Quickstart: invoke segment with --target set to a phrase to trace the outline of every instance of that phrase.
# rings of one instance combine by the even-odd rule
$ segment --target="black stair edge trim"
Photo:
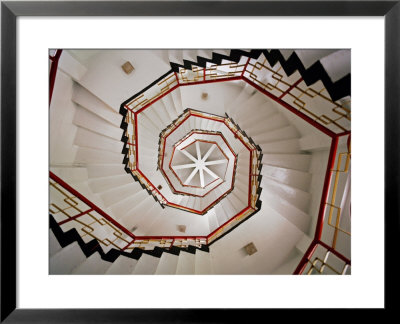
[[[213,53],[211,60],[197,55],[197,62],[183,60],[183,64],[170,62],[171,67],[173,72],[179,72],[179,68],[192,69],[192,65],[205,68],[207,63],[211,63],[219,65],[223,59],[232,61],[238,63],[243,55],[248,58],[257,59],[262,53],[272,67],[279,62],[288,77],[289,76],[298,71],[307,86],[309,86],[320,80],[324,85],[332,100],[335,101],[347,96],[350,96],[351,92],[351,75],[350,73],[335,82],[332,81],[319,60],[307,69],[305,68],[297,54],[293,52],[290,57],[286,60],[281,53],[279,49],[273,49],[269,51],[265,49],[251,49],[250,51],[246,51],[238,49],[232,49],[229,56],[224,55],[217,53]]]
[[[119,113],[125,116],[127,110],[124,106],[131,101],[155,85],[167,76],[175,71],[172,68],[169,70],[154,81],[144,88],[130,97],[121,104],[120,107]]]
[[[263,165],[262,160],[263,155],[261,147],[255,143],[251,137],[247,135],[235,121],[226,113],[225,114],[229,119],[235,126],[241,132],[245,134],[245,135],[249,140],[252,145],[254,145],[259,153],[259,157],[258,159],[259,163],[258,170],[258,175],[257,180],[259,184],[259,186],[256,193],[258,194],[258,197],[256,203],[256,207],[260,200],[260,196],[262,191],[261,183],[262,175],[261,173]]]
[[[75,242],[77,242],[82,251],[88,259],[93,254],[98,252],[103,260],[113,263],[120,255],[137,260],[144,254],[159,258],[165,253],[173,254],[178,256],[182,251],[193,254],[198,250],[209,253],[209,247],[205,244],[200,247],[192,246],[191,245],[185,248],[174,246],[167,248],[156,247],[152,250],[143,250],[139,248],[134,248],[130,253],[118,250],[114,248],[110,249],[106,254],[97,239],[93,239],[87,243],[83,241],[77,230],[74,228],[64,232],[58,224],[52,214],[49,214],[49,222],[50,228],[61,246],[63,248]]]
[[[332,81],[319,60],[307,69],[305,68],[297,54],[294,51],[286,61],[279,49],[272,49],[269,51],[266,49],[253,49],[246,51],[239,49],[231,49],[228,56],[212,52],[212,60],[201,56],[197,56],[197,62],[190,61],[184,59],[182,64],[170,62],[171,69],[140,91],[123,102],[120,107],[120,113],[123,114],[125,104],[126,104],[140,95],[163,79],[172,72],[178,73],[180,68],[192,69],[192,65],[205,68],[208,63],[221,64],[222,60],[229,60],[238,63],[243,55],[249,58],[256,59],[263,53],[271,67],[279,62],[288,77],[298,71],[307,86],[309,86],[320,80],[324,85],[332,100],[335,101],[351,95],[351,72],[335,82]]]
[[[257,209],[247,217],[238,223],[223,234],[208,244],[208,247],[211,247],[210,246],[224,237],[228,234],[230,233],[240,225],[251,218],[252,217],[257,213],[259,212],[262,204],[262,201],[258,199],[256,203],[256,207],[259,209]]]
[[[229,56],[213,52],[211,60],[197,55],[198,62],[183,60],[183,65],[178,63],[170,62],[171,69],[162,75],[146,87],[134,95],[123,102],[120,106],[119,113],[123,116],[120,127],[125,132],[128,126],[125,120],[127,110],[124,105],[132,100],[163,79],[169,74],[179,72],[180,68],[192,69],[192,65],[206,67],[207,62],[220,65],[223,59],[232,61],[238,63],[242,56],[250,58],[256,59],[263,53],[271,66],[279,62],[287,75],[289,76],[297,71],[299,72],[307,86],[309,86],[320,80],[324,85],[332,100],[335,101],[351,94],[351,73],[341,79],[333,83],[325,70],[319,60],[310,67],[306,69],[294,51],[286,61],[279,49],[273,49],[269,51],[265,49],[252,49],[248,51],[237,49],[232,49]],[[128,156],[127,138],[123,132],[121,140],[124,144],[121,152],[124,156],[122,163],[125,165],[125,171],[132,175],[135,181],[139,180],[134,176],[128,166],[129,159]],[[151,191],[141,184],[144,189],[159,203],[162,208],[166,207],[153,195]],[[255,145],[254,141],[243,130],[242,132],[250,139],[251,143]],[[257,149],[262,152],[261,148],[257,144]],[[184,114],[189,108],[186,108],[183,113]],[[164,131],[163,129],[160,134]]]

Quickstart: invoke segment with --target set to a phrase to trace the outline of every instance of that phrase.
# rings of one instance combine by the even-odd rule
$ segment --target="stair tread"
[[[268,194],[273,195],[271,196],[282,198],[303,211],[303,212],[307,212],[311,194],[302,190],[283,184],[271,179],[263,179],[262,191],[261,196]]]
[[[86,257],[79,246],[77,242],[73,242],[58,252],[50,258],[49,266],[50,274],[70,274],[73,269],[78,265],[85,261]]]
[[[59,243],[57,239],[52,230],[50,230],[49,233],[49,255],[50,257],[54,255],[62,249],[62,247]]]
[[[261,196],[261,200],[271,208],[277,212],[283,217],[299,228],[302,232],[307,233],[309,224],[311,220],[310,214],[309,215],[281,197],[273,196],[268,195],[268,193],[264,193],[262,192]]]
[[[157,268],[155,274],[175,274],[176,272],[178,260],[179,256],[169,253],[164,252],[161,257]]]
[[[181,275],[194,274],[195,270],[195,255],[184,251],[181,251],[179,255],[178,263],[177,265],[176,274]]]
[[[103,260],[102,261],[100,254],[97,252],[95,252],[83,262],[83,263],[76,267],[72,270],[72,274],[104,274],[107,270],[107,269],[113,264],[107,261]]]
[[[262,168],[261,173],[263,177],[267,177],[275,180],[287,185],[306,191],[308,191],[310,184],[312,175],[307,172],[278,167],[274,166],[264,165]]]
[[[138,260],[120,255],[112,264],[108,269],[105,274],[112,274],[116,275],[123,274],[132,274],[136,265],[138,261]]]
[[[267,143],[259,144],[262,150],[263,154],[266,153],[298,153],[300,152],[299,141],[297,138],[296,139],[292,139],[280,141],[275,141]]]
[[[211,256],[209,253],[199,250],[197,250],[195,256],[195,274],[212,274],[212,269]]]
[[[157,268],[160,259],[159,258],[143,253],[145,254],[142,254],[137,263],[133,272],[133,274],[154,274]]]

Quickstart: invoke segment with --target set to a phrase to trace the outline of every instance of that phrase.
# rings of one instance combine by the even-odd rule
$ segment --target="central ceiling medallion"
[[[235,169],[236,169],[236,155],[221,132],[200,130],[193,130],[187,134],[177,142],[172,145],[163,146],[163,155],[159,158],[160,163],[159,167],[164,177],[172,190],[175,194],[186,195],[202,198],[205,197],[214,190],[219,189],[211,195],[217,198],[217,193],[228,193],[233,186]],[[161,135],[161,143],[170,143],[175,131],[179,131],[179,127],[185,127],[184,122],[165,137]]]
[[[162,128],[162,120],[156,115],[163,115],[164,122],[168,117],[162,105],[153,104],[136,112],[128,111],[126,115],[127,134],[132,134],[126,136],[126,170],[159,202],[162,207],[170,207],[200,215],[206,215],[215,206],[229,194],[234,195],[230,209],[225,211],[228,219],[240,220],[237,216],[246,217],[259,209],[259,171],[261,163],[261,150],[254,143],[228,116],[224,117],[191,109],[186,109],[179,115]],[[153,132],[156,128],[160,129],[159,133]],[[158,151],[158,155],[153,154]]]
[[[184,186],[188,186],[200,188],[204,188],[214,182],[221,182],[225,177],[226,168],[228,163],[228,159],[221,149],[219,149],[218,144],[214,142],[210,142],[203,140],[197,140],[183,147],[176,149],[174,156],[176,161],[172,164],[172,168],[177,176],[183,183]],[[181,157],[176,158],[177,155],[181,155]],[[215,152],[212,157],[210,155]]]

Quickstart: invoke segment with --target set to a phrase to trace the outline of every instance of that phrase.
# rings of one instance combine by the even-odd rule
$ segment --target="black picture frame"
[[[1,322],[12,323],[36,322],[41,323],[107,323],[111,322],[124,323],[173,322],[177,323],[206,322],[237,322],[243,314],[250,312],[252,318],[265,315],[263,309],[215,309],[211,312],[200,309],[26,309],[16,308],[17,293],[16,278],[16,215],[17,207],[16,194],[17,190],[16,177],[16,146],[17,134],[16,115],[16,42],[17,38],[16,19],[20,16],[380,16],[385,18],[385,212],[385,310],[394,309],[396,300],[394,293],[398,282],[393,266],[389,262],[398,256],[397,242],[392,239],[399,236],[399,163],[400,147],[399,143],[400,99],[400,0],[394,1],[194,1],[131,1],[127,2],[91,1],[87,2],[35,1],[5,1],[1,3],[1,243]]]

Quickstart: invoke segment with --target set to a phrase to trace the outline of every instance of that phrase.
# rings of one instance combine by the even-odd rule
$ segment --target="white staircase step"
[[[114,188],[115,188],[126,185],[130,183],[135,182],[131,175],[130,175],[126,173],[121,175],[110,177],[92,179],[88,181],[90,187],[94,193],[99,193],[110,190]]]
[[[208,218],[209,227],[209,231],[210,233],[212,232],[219,227],[219,225],[216,216],[215,208],[210,209],[206,215]]]
[[[87,167],[87,171],[88,177],[92,179],[97,178],[110,177],[125,174],[126,172],[124,169],[124,165],[122,164],[116,164],[114,165],[95,165],[89,166]]]
[[[257,144],[266,143],[275,141],[291,139],[300,137],[299,136],[299,134],[297,130],[292,126],[288,126],[268,132],[262,133],[258,135],[252,137],[253,141]]]
[[[152,105],[141,112],[141,114],[145,115],[153,126],[160,132],[163,129],[168,125],[162,121],[158,111],[156,111],[153,107]]]
[[[85,256],[77,242],[73,242],[58,252],[50,258],[49,267],[49,274],[70,274],[72,270],[86,260],[86,256]]]
[[[141,203],[146,199],[150,197],[150,195],[144,190],[143,190],[131,195],[111,206],[110,208],[115,216],[119,219],[121,219],[127,216],[132,214],[133,210]]]
[[[52,230],[50,230],[49,233],[49,256],[51,257],[57,253],[57,252],[61,251],[62,247],[59,243]]]
[[[59,59],[58,68],[68,74],[71,78],[75,80],[79,80],[83,78],[83,77],[87,72],[87,68],[76,59],[67,51],[64,50],[62,54]]]
[[[200,250],[196,250],[195,259],[195,274],[211,274],[213,273],[212,268],[211,257],[210,253],[205,252]]]
[[[299,241],[296,246],[296,248],[300,251],[302,255],[304,255],[310,246],[313,240],[313,239],[306,234],[304,234],[303,237]]]
[[[102,118],[95,114],[81,107],[77,106],[75,116],[74,114],[73,124],[87,129],[97,133],[101,135],[110,137],[116,140],[120,140],[123,134],[123,130],[117,126],[110,123],[106,121]]]
[[[143,190],[141,186],[136,182],[135,182],[132,177],[132,182],[127,184],[124,186],[120,186],[112,189],[101,194],[101,197],[104,202],[105,206],[110,206],[125,198]]]
[[[263,164],[280,167],[307,172],[309,169],[311,159],[311,155],[307,154],[275,154],[267,153],[263,154],[262,161]]]
[[[330,54],[330,55],[326,56],[320,60],[321,63],[332,81],[332,82],[336,82],[351,72],[351,52],[348,48],[343,50],[339,50]]]
[[[234,121],[239,125],[241,129],[245,130],[250,128],[255,124],[260,123],[258,122],[263,121],[265,124],[265,120],[269,118],[275,114],[276,113],[275,111],[271,109],[267,109],[268,105],[265,105],[260,107],[252,109],[252,110],[245,108],[243,108],[243,115],[246,117],[236,117]]]
[[[177,49],[173,50],[171,49],[172,50],[168,50],[168,54],[170,62],[181,64],[182,64],[182,50]]]
[[[88,185],[87,181],[83,182],[77,183],[69,183],[73,189],[74,189],[82,195],[100,208],[104,208],[103,202],[101,198],[98,194],[94,194],[91,189]]]
[[[290,139],[288,140],[278,141],[261,144],[259,144],[262,150],[263,155],[265,152],[266,154],[271,153],[299,153],[300,151],[299,140],[297,139]]]
[[[242,89],[238,95],[233,101],[228,104],[227,103],[227,107],[226,111],[230,117],[231,117],[235,120],[236,119],[240,120],[240,118],[237,118],[239,114],[243,114],[243,106],[244,102],[245,102],[251,98],[253,91],[250,87],[246,86],[246,85],[242,87]]]
[[[185,49],[182,54],[184,60],[187,60],[193,62],[197,62],[197,50]]]
[[[156,202],[152,196],[148,196],[153,199],[145,202],[148,208],[142,212],[135,213],[134,218],[130,219],[126,219],[125,227],[131,230],[135,235],[144,236],[148,234],[147,230],[153,220],[157,218],[164,210],[159,204],[160,203]]]
[[[69,184],[76,183],[86,182],[88,178],[88,173],[86,168],[82,167],[76,167],[72,165],[67,165],[63,167],[62,166],[58,167],[56,167],[50,166],[50,170],[59,177]]]
[[[170,108],[165,106],[163,101],[161,100],[159,100],[154,103],[148,108],[146,109],[152,109],[157,116],[158,116],[162,123],[162,129],[163,129],[169,125],[172,121],[172,119],[169,115],[167,111]]]
[[[224,199],[228,199],[232,206],[234,207],[235,213],[236,214],[240,211],[247,206],[248,202],[248,197],[242,190],[238,188],[234,188],[234,190]]]
[[[229,56],[230,54],[230,49],[213,49],[212,51],[215,53],[221,54],[222,55]]]
[[[275,108],[271,104],[271,103],[266,100],[264,95],[257,92],[246,101],[240,105],[241,107],[236,114],[236,118],[237,122],[245,128],[253,123],[266,118],[276,112]]]
[[[284,199],[278,196],[272,195],[268,193],[263,190],[261,194],[261,201],[266,204],[277,212],[293,224],[303,232],[307,233],[309,225],[311,219],[309,215],[303,211],[293,205]]]
[[[269,194],[275,197],[284,199],[293,205],[305,212],[309,211],[308,210],[309,202],[311,196],[310,193],[292,187],[278,182],[271,179],[266,178],[262,180],[262,187],[263,189],[261,195],[265,194]]]
[[[136,225],[136,216],[139,216],[145,212],[149,206],[149,203],[156,204],[153,197],[143,190],[130,197],[129,204],[124,206],[119,206],[124,208],[115,209],[117,208],[112,209],[115,216],[119,218],[125,227],[132,228]],[[132,207],[129,209],[126,207]]]
[[[273,131],[274,130],[285,127],[288,125],[288,121],[280,114],[276,113],[264,119],[260,119],[257,123],[252,124],[251,126],[247,128],[243,128],[244,131],[251,137],[264,133]]]
[[[91,112],[97,115],[106,121],[118,127],[120,126],[122,120],[122,116],[101,100],[93,94],[86,89],[79,85],[80,84],[75,83],[73,89],[73,93],[72,100],[77,104]]]
[[[120,153],[106,151],[90,148],[79,147],[75,159],[75,163],[86,164],[118,164],[118,163],[122,164],[123,159],[123,155]]]
[[[282,49],[280,50],[279,50],[286,61],[287,60],[288,60],[291,55],[293,54],[294,50],[286,49]]]
[[[116,153],[121,154],[124,144],[119,140],[114,139],[104,136],[98,134],[84,128],[78,127],[75,137],[74,144],[81,147],[94,148],[94,149],[103,150]]]
[[[108,269],[105,274],[123,275],[121,274],[132,274],[136,265],[138,261],[138,260],[121,255],[112,263],[112,264]]]
[[[227,220],[231,219],[233,216],[237,214],[235,207],[232,204],[230,200],[226,199],[222,199],[220,203],[219,204],[223,209],[225,213]]]
[[[331,138],[326,135],[322,134],[310,134],[300,138],[299,142],[301,150],[308,151],[315,151],[326,150],[330,148],[332,142]]]
[[[146,254],[142,254],[137,263],[133,272],[133,274],[146,274],[151,275],[149,274],[154,274],[157,268],[158,264],[160,260],[159,258]]]
[[[143,113],[144,114],[141,113],[136,116],[138,116],[137,118],[138,130],[141,131],[143,130],[144,131],[147,133],[153,134],[157,134],[159,133],[159,129],[157,125]]]
[[[180,275],[193,274],[195,273],[195,255],[187,252],[181,251],[179,255],[176,272],[176,274]]]
[[[173,100],[175,109],[178,116],[182,114],[184,109],[185,109],[182,104],[182,102],[181,93],[179,88],[178,88],[171,92],[171,96]]]
[[[97,252],[95,252],[83,262],[83,263],[76,267],[72,270],[72,274],[91,274],[89,275],[98,274],[104,274],[111,265],[112,263],[102,260],[100,254]]]
[[[303,65],[304,65],[305,69],[307,69],[313,65],[314,63],[323,58],[331,54],[337,50],[331,49],[307,49],[301,50],[303,49],[297,50],[295,50],[296,53]]]
[[[304,191],[308,191],[310,184],[312,175],[310,173],[289,169],[272,166],[265,165],[262,167],[261,174],[265,177],[267,177],[284,184],[300,189]]]
[[[212,60],[212,50],[202,49],[197,51],[197,56],[199,56],[207,59]]]
[[[170,253],[164,252],[161,257],[155,273],[156,274],[174,274],[176,273],[179,256]]]
[[[156,222],[161,216],[165,211],[158,203],[153,200],[155,202],[151,202],[151,206],[145,211],[140,215],[140,214],[135,217],[135,222],[134,226],[136,227],[135,231],[135,235],[144,235],[144,236],[149,234],[149,230],[154,222]]]
[[[178,116],[177,110],[176,109],[175,104],[173,100],[172,95],[169,94],[169,95],[164,96],[161,100],[166,108],[166,110],[169,116],[169,118],[171,121],[176,119]]]
[[[218,204],[214,207],[216,219],[218,223],[218,227],[225,223],[228,219],[227,215],[223,209],[220,205],[221,204]]]

